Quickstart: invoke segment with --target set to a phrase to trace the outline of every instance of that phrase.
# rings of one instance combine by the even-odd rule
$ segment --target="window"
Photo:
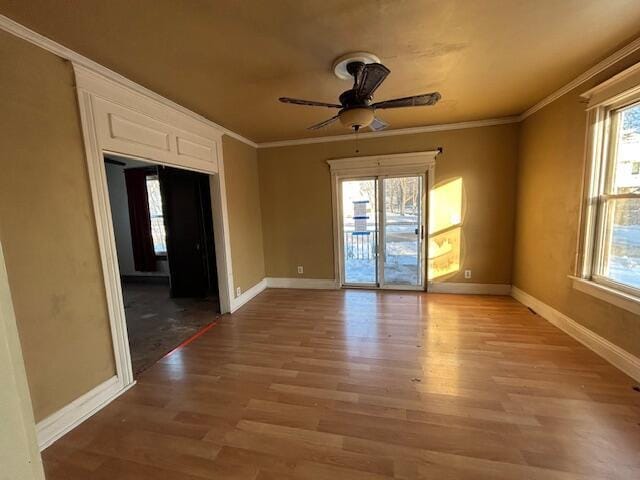
[[[165,256],[167,252],[166,249],[166,234],[163,214],[162,201],[158,176],[157,174],[146,176],[146,182],[149,210],[154,251],[157,256]]]
[[[595,215],[590,272],[590,279],[595,282],[640,297],[640,175],[637,174],[640,163],[640,102],[633,103],[604,110],[602,118],[600,161],[594,164],[592,184],[595,189]]]

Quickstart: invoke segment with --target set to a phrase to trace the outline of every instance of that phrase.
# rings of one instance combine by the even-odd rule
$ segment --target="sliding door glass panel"
[[[377,228],[376,179],[360,179],[358,180],[346,180],[342,182],[342,204],[344,279],[344,283],[354,285],[377,285]]]
[[[422,230],[422,176],[407,176],[409,177],[383,178],[383,230],[384,240],[383,281],[385,285],[418,286],[422,284],[422,263],[421,252],[423,231]]]

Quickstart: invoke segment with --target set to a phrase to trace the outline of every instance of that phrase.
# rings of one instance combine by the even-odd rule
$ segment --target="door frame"
[[[341,194],[341,180],[390,176],[425,175],[426,181],[423,191],[424,197],[432,189],[434,180],[436,161],[436,156],[441,152],[441,148],[437,150],[382,155],[340,158],[327,160],[330,167],[331,177],[334,254],[334,270],[336,278],[336,284],[341,288],[358,288],[359,286],[344,283],[344,266],[342,238],[343,238]],[[428,230],[428,210],[429,206],[426,201],[423,216],[424,227],[426,231],[423,243],[423,286],[419,290],[425,290],[427,286],[426,268],[427,244],[426,238]],[[416,290],[408,286],[398,286],[405,290]],[[378,288],[369,284],[359,287],[362,288]]]
[[[134,384],[126,321],[104,162],[104,155],[109,153],[139,160],[205,173],[209,176],[221,313],[230,312],[233,295],[233,279],[222,145],[223,131],[204,119],[130,82],[118,82],[82,65],[73,63],[84,144],[108,309],[116,371],[112,387],[112,399]]]

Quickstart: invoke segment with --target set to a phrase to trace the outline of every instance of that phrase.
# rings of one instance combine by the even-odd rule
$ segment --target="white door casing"
[[[214,231],[221,312],[229,312],[233,295],[233,275],[232,271],[222,145],[223,131],[194,115],[189,115],[169,101],[163,101],[154,95],[147,95],[144,88],[132,88],[130,84],[120,83],[86,67],[73,63],[75,76],[96,226],[102,264],[119,388],[125,389],[134,383],[112,221],[103,157],[104,153],[113,153],[127,157],[195,171],[210,175]]]

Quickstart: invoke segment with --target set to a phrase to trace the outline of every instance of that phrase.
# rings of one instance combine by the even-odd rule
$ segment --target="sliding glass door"
[[[377,223],[377,181],[374,177],[368,179],[346,180],[342,182],[342,223],[343,241],[342,255],[344,268],[343,283],[355,286],[377,286],[377,271],[378,246],[377,237],[378,232]]]
[[[422,285],[422,241],[424,232],[422,218],[423,214],[422,209],[422,176],[409,176],[405,177],[386,177],[381,180],[382,185],[381,196],[383,200],[382,217],[382,227],[381,243],[383,252],[381,278],[380,283],[389,286],[403,286],[418,287]]]
[[[389,176],[369,178],[345,179],[340,182],[341,208],[341,260],[343,284],[346,286],[406,289],[422,289],[424,285],[424,179],[424,174],[410,176]]]

